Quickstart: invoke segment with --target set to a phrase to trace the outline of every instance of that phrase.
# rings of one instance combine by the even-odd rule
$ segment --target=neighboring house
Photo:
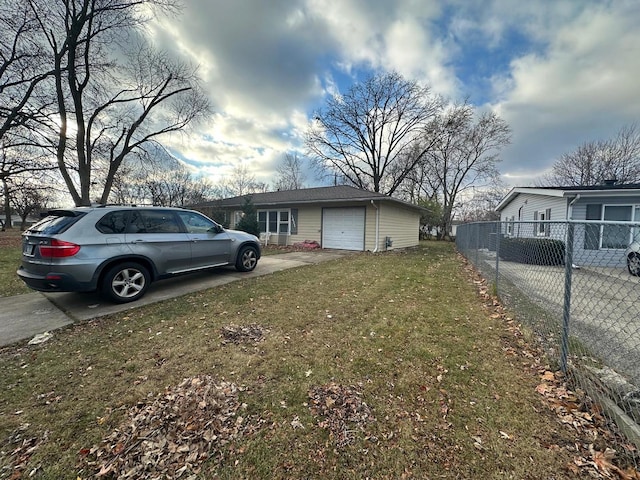
[[[450,227],[449,237],[455,238],[457,233],[457,227],[463,223],[462,221],[458,220],[452,220]]]
[[[508,236],[519,237],[546,237],[566,240],[566,223],[542,223],[546,221],[563,222],[569,219],[579,221],[601,221],[601,223],[593,223],[576,224],[575,231],[573,256],[575,264],[609,266],[623,266],[625,261],[623,253],[626,248],[633,240],[635,235],[640,236],[640,229],[637,225],[640,220],[640,184],[616,184],[608,181],[605,185],[574,187],[517,187],[512,189],[496,208],[504,225],[502,233]]]
[[[262,241],[266,244],[292,245],[306,240],[318,242],[322,248],[377,252],[383,250],[416,246],[419,241],[420,217],[425,209],[388,196],[348,186],[334,186],[251,194],[204,203],[192,207],[220,221],[224,221],[233,229],[241,217],[245,199],[249,196],[257,212]]]
[[[434,238],[438,236],[439,231],[438,227],[432,226],[430,227],[426,225],[421,225],[421,232],[427,237],[432,237]],[[452,220],[449,227],[448,238],[455,238],[457,231],[458,226],[465,223],[459,220]]]

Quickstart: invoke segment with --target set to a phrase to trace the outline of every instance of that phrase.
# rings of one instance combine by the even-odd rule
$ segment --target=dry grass
[[[356,478],[483,478],[550,479],[577,478],[565,468],[573,461],[568,447],[576,441],[575,434],[547,412],[534,388],[540,383],[532,359],[506,353],[514,339],[501,318],[493,318],[485,311],[450,244],[431,242],[412,252],[361,255],[238,282],[58,331],[53,340],[39,346],[16,346],[0,351],[0,478],[9,478],[8,466],[18,460],[11,453],[21,439],[36,446],[26,457],[22,471],[43,479],[87,479],[97,472],[88,452],[119,427],[132,407],[191,376],[206,375],[241,386],[240,401],[246,404],[245,416],[260,419],[262,428],[220,447],[223,454],[204,463],[197,478]],[[367,406],[365,419],[348,427],[349,441],[342,443],[318,412],[335,404],[325,396],[332,391],[351,392],[353,408]],[[231,324],[237,333],[240,326],[262,327],[259,341],[226,342],[222,332]]]

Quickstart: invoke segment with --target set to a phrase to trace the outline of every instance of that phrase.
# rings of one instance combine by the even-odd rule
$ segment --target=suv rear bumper
[[[16,273],[25,283],[28,287],[34,290],[46,292],[86,292],[96,290],[96,285],[89,283],[79,282],[70,275],[62,273],[50,272],[45,275],[39,275],[26,271],[23,267],[19,267]]]

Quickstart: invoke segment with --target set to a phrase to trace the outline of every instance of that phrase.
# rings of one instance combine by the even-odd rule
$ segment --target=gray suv
[[[239,271],[248,272],[255,268],[261,255],[260,240],[248,233],[226,229],[199,212],[177,208],[126,206],[97,206],[54,210],[45,218],[25,231],[22,236],[22,262],[17,274],[31,289],[48,292],[81,292],[98,290],[105,297],[116,303],[131,302],[142,297],[151,282],[176,275],[232,264]]]

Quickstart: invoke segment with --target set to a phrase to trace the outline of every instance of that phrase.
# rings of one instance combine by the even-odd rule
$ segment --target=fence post
[[[480,234],[480,228],[479,223],[475,222],[477,223],[474,224],[476,233],[475,238],[475,264],[476,268],[479,268],[479,256]]]
[[[496,222],[496,239],[495,246],[496,246],[495,250],[496,254],[495,271],[495,290],[497,295],[499,288],[498,290],[499,281],[499,266],[500,244],[500,240],[502,228],[502,222]]]
[[[567,232],[565,250],[565,273],[563,319],[562,327],[561,350],[561,370],[565,375],[567,372],[567,367],[569,344],[569,332],[571,308],[570,306],[571,302],[572,269],[573,259],[574,224],[568,221],[567,226]]]

